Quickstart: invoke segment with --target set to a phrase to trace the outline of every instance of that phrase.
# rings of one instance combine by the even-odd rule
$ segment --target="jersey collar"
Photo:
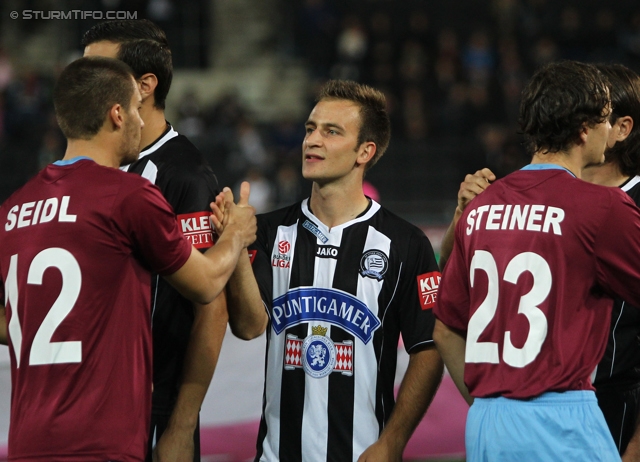
[[[537,170],[553,170],[551,169],[563,170],[567,172],[575,178],[577,178],[576,175],[566,168],[556,164],[541,163],[543,164],[529,164],[523,167],[521,170],[528,170],[532,171]]]

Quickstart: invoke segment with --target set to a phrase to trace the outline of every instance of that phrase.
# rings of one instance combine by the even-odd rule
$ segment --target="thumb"
[[[241,183],[240,192],[240,198],[237,205],[242,206],[248,206],[249,204],[250,188],[250,184],[245,181]]]

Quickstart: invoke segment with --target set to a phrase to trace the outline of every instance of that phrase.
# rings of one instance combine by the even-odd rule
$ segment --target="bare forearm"
[[[235,270],[229,280],[227,287],[227,291],[229,318],[229,324],[233,333],[238,337],[245,340],[250,340],[262,334],[267,326],[268,318],[253,271],[248,255],[244,250],[239,259]]]
[[[637,421],[635,431],[622,457],[622,462],[640,462],[640,422]]]
[[[436,320],[436,324],[434,330],[434,338],[437,348],[440,353],[449,373],[457,387],[468,404],[472,404],[473,400],[464,382],[464,375],[466,340],[461,333],[450,328],[439,320]]]
[[[415,429],[423,417],[435,394],[441,382],[443,371],[443,363],[436,348],[432,347],[415,353],[411,353],[408,367],[401,385],[393,412],[381,435],[380,440],[396,447],[395,453],[400,456]]]
[[[168,425],[189,426],[195,429],[199,412],[212,378],[219,356],[228,320],[225,297],[224,292],[208,305],[195,305],[195,317],[184,363],[183,375],[177,400],[170,420]]]

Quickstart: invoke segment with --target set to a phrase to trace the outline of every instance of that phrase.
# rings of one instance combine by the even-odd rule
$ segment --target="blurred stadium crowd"
[[[595,62],[620,62],[640,72],[640,4],[631,0],[609,3],[593,0],[574,1],[542,0],[461,0],[456,2],[372,0],[279,0],[282,20],[274,41],[279,53],[304,60],[310,77],[309,108],[317,86],[329,78],[347,78],[370,84],[386,92],[393,125],[392,141],[387,156],[367,175],[387,205],[402,214],[419,208],[446,223],[450,216],[444,204],[453,202],[463,174],[487,165],[500,177],[528,162],[517,133],[517,113],[521,88],[534,69],[550,60],[567,59]],[[177,108],[178,119],[170,121],[199,147],[211,163],[222,184],[235,184],[244,177],[252,181],[254,204],[261,212],[292,202],[307,194],[307,187],[299,176],[300,149],[304,120],[258,121],[242,101],[241,88],[210,103],[203,103],[195,93],[184,93]],[[16,71],[11,56],[20,50],[8,50],[0,45],[0,202],[43,166],[63,156],[65,145],[54,116],[50,97],[57,69],[48,72]],[[135,2],[142,18],[152,0]],[[188,3],[165,1],[177,9],[190,7]],[[126,0],[119,8],[126,9]]]

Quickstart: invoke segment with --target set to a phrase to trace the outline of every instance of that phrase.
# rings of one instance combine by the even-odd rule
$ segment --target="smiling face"
[[[360,106],[352,101],[335,99],[324,99],[317,103],[310,115],[305,125],[306,133],[303,143],[303,159],[302,174],[304,178],[315,182],[321,185],[335,181],[351,174],[359,167],[364,171],[364,163],[373,155],[365,152],[369,143],[358,144],[358,137],[360,126]]]

